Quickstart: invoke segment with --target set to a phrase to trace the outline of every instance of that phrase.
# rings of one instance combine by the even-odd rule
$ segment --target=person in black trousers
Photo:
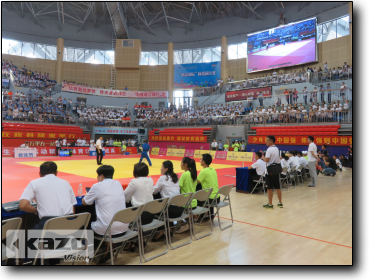
[[[102,165],[103,154],[102,147],[102,143],[103,139],[101,136],[96,142],[96,149],[97,163],[98,165]]]
[[[59,157],[57,156],[59,156],[59,151],[61,148],[61,139],[59,138],[55,141],[56,147],[56,152],[55,156]]]

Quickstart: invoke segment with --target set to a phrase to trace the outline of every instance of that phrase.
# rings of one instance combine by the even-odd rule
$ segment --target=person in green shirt
[[[232,146],[233,149],[234,147],[234,152],[238,152],[240,147],[240,146],[236,140]]]
[[[127,148],[125,144],[124,145],[123,143],[121,149],[123,155],[126,151],[126,147]]]
[[[209,166],[212,162],[212,156],[209,154],[203,154],[201,160],[201,165],[203,168],[199,174],[197,179],[200,184],[201,182],[202,188],[203,189],[207,189],[211,188],[213,189],[211,194],[209,198],[209,203],[210,205],[215,198],[219,189],[217,173],[215,169]],[[214,219],[214,207],[211,207],[210,209],[212,220]],[[218,195],[217,198],[217,203],[221,202],[220,201],[220,195]]]
[[[229,149],[229,143],[230,142],[226,141],[223,147],[224,147],[224,151],[228,151]]]
[[[194,193],[196,192],[197,180],[197,172],[195,160],[188,157],[184,157],[181,161],[181,170],[182,170],[186,171],[181,175],[179,182],[180,189],[180,193]],[[181,233],[185,231],[189,230],[189,224],[187,223],[178,230],[177,229],[177,233]],[[193,209],[197,207],[197,200],[193,199],[191,203],[191,206]]]

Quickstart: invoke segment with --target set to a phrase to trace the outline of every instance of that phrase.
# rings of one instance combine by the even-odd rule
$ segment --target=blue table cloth
[[[236,191],[242,192],[246,192],[250,193],[252,190],[250,184],[249,180],[250,182],[249,176],[250,178],[250,173],[248,167],[243,167],[245,168],[236,168]]]

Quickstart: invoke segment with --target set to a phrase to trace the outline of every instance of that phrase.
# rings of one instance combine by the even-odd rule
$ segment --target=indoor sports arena
[[[2,266],[55,266],[198,265],[202,266],[253,265],[310,265],[353,266],[352,197],[352,8],[353,2],[155,2],[2,2],[2,139]]]

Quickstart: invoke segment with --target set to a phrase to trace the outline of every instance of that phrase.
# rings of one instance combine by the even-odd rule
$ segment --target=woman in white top
[[[287,173],[288,172],[290,171],[290,166],[288,162],[289,158],[289,157],[286,156],[285,153],[281,153],[280,160],[281,158],[280,163],[282,168],[287,167],[288,167]],[[286,174],[285,172],[281,172],[280,177],[282,178],[286,178]]]
[[[131,207],[138,206],[144,204],[153,200],[153,182],[152,178],[148,178],[149,170],[148,166],[144,163],[138,163],[134,165],[133,176],[135,177],[130,182],[128,186],[124,191],[125,198],[126,202],[126,208]],[[149,224],[153,219],[154,215],[145,211],[141,216],[142,225]]]

